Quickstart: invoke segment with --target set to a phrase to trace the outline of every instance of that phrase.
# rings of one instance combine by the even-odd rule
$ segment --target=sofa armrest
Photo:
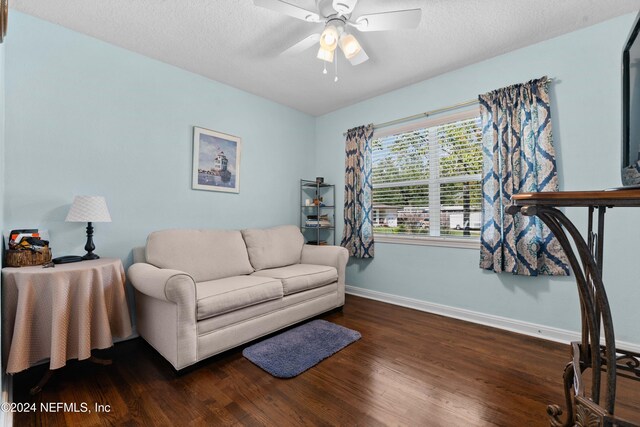
[[[196,288],[194,279],[188,274],[182,271],[158,268],[148,263],[138,262],[128,268],[128,278],[138,293],[136,297],[136,317],[137,329],[141,336],[165,357],[177,370],[194,363],[198,360],[197,349],[197,341]]]
[[[345,281],[345,273],[346,267],[349,257],[349,253],[345,248],[338,246],[324,246],[306,245],[303,246],[301,261],[302,264],[311,264],[332,266],[335,267],[338,273],[338,282],[343,288]]]
[[[196,288],[194,279],[188,274],[179,270],[165,269],[161,269],[150,264],[144,263],[134,263],[128,270],[128,277],[135,289],[144,294],[154,298],[178,304],[189,301],[193,304],[196,300]]]
[[[346,249],[340,246],[322,246],[310,245],[304,244],[302,252],[301,263],[306,264],[326,265],[333,266],[337,268],[341,265],[345,267],[348,261],[349,255]]]

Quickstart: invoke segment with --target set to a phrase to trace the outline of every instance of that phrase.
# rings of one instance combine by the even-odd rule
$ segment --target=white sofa
[[[148,237],[146,247],[134,249],[134,263],[128,270],[128,278],[136,290],[136,319],[138,333],[178,370],[214,355],[324,312],[340,307],[344,304],[345,285],[344,281],[348,252],[342,247],[306,245],[297,226],[282,226],[269,229],[249,229],[240,231],[206,230],[164,230],[151,233]]]

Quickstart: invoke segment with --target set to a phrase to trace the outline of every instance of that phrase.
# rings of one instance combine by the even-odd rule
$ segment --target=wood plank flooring
[[[71,362],[55,376],[39,395],[32,397],[27,392],[45,371],[47,366],[34,367],[14,378],[14,402],[52,403],[86,403],[91,412],[42,412],[14,414],[14,426],[123,426],[278,425],[352,425],[470,426],[548,426],[545,411],[547,403],[564,403],[562,391],[562,371],[569,358],[568,346],[348,295],[344,310],[321,317],[361,332],[363,338],[296,378],[285,380],[274,378],[242,357],[240,348],[205,361],[186,373],[177,375],[166,361],[141,339],[120,343],[103,355],[111,356],[115,364],[104,367],[85,362]],[[640,423],[640,382],[627,381],[619,387],[618,413]],[[109,413],[96,413],[95,403],[111,406]]]

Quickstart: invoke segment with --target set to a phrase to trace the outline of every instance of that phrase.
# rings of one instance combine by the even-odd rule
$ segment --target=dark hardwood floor
[[[361,339],[298,377],[286,380],[276,379],[242,357],[240,348],[203,362],[180,376],[142,338],[120,343],[106,353],[115,360],[112,366],[101,366],[86,362],[71,362],[53,377],[41,393],[32,397],[28,392],[46,370],[46,366],[34,367],[14,378],[14,402],[63,402],[80,404],[84,401],[92,412],[15,413],[14,425],[79,426],[126,425],[341,425],[482,426],[546,426],[546,404],[563,402],[561,373],[569,357],[568,346],[348,295],[343,312],[330,313],[322,318],[362,332]],[[616,411],[636,422],[640,421],[640,382],[626,381],[619,388],[620,402]],[[110,412],[96,413],[94,404],[110,405]]]

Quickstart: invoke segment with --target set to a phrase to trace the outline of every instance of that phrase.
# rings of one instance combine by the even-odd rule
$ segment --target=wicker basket
[[[50,248],[46,247],[40,252],[34,252],[30,250],[7,250],[5,256],[5,266],[14,267],[31,266],[42,265],[51,261],[52,257]]]

